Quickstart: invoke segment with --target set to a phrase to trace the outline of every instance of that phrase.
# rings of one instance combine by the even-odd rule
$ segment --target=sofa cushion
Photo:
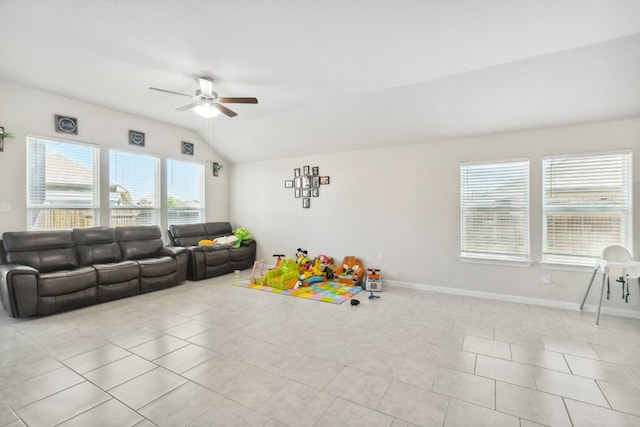
[[[137,260],[140,268],[140,277],[155,277],[167,275],[177,271],[177,263],[175,259],[171,257],[166,256],[157,258]]]
[[[116,241],[116,234],[114,228],[96,227],[97,228],[73,229],[72,234],[77,246],[78,260],[81,266],[85,266],[100,263],[113,263],[121,261],[120,247]]]
[[[207,238],[211,240],[215,239],[217,237],[227,236],[232,234],[232,228],[230,222],[211,222],[207,223],[203,223],[206,230]]]
[[[123,262],[107,264],[97,264],[93,265],[97,274],[97,281],[98,285],[120,283],[139,278],[140,271],[139,264],[134,261],[123,261]]]
[[[6,232],[2,236],[6,262],[25,265],[35,268],[40,272],[48,272],[72,269],[79,266],[71,230],[48,230],[46,231]]]
[[[197,246],[199,241],[206,238],[207,234],[204,224],[200,223],[198,224],[190,224],[170,225],[169,230],[169,235],[173,245],[186,247],[187,246]]]
[[[131,226],[129,227],[116,227],[116,237],[118,241],[122,255],[122,260],[133,260],[156,257],[164,245],[161,238],[160,228],[157,226]]]
[[[72,270],[64,270],[53,272],[40,274],[38,281],[38,293],[40,297],[51,296],[56,296],[73,293],[78,291],[96,286],[97,278],[95,269],[91,267],[82,267]]]
[[[226,264],[230,261],[229,249],[222,249],[224,250],[206,251],[204,252],[205,262],[205,266],[214,266]]]

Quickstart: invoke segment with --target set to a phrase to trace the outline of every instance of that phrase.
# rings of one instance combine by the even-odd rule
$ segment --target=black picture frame
[[[301,178],[301,188],[311,188],[311,177],[308,175],[303,175]]]
[[[302,179],[301,177],[297,177],[295,178],[294,179],[294,188],[298,189],[302,188]]]
[[[326,185],[330,184],[330,177],[328,176],[321,176],[319,180],[320,185]]]
[[[194,154],[194,145],[195,144],[184,141],[182,141],[181,152],[185,155],[189,155],[193,156]]]
[[[78,122],[76,118],[66,116],[58,115],[54,115],[55,119],[55,131],[59,133],[67,134],[78,135]]]
[[[294,177],[299,177],[301,174],[301,169],[299,168],[295,168],[294,171]]]
[[[302,201],[302,207],[306,209],[310,208],[310,198],[303,198]]]
[[[315,178],[315,176],[319,176],[319,167],[315,166],[316,167],[312,167],[312,174]]]
[[[316,188],[320,186],[320,177],[318,176],[313,176],[312,179],[312,188]]]
[[[310,166],[304,166],[303,169],[303,175],[310,175]]]
[[[294,190],[295,199],[296,198],[300,198],[301,196],[301,189],[298,188]]]
[[[302,197],[307,197],[305,198],[311,197],[311,189],[302,189]]]
[[[146,146],[145,145],[145,133],[133,130],[129,130],[129,144],[132,145],[142,147]]]
[[[314,197],[319,197],[319,188],[317,187],[313,187],[311,191],[311,196]]]
[[[293,184],[293,180],[285,180],[284,183],[285,188],[293,188],[294,182]]]

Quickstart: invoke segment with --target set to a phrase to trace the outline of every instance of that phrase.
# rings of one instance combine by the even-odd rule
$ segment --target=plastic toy
[[[342,264],[334,269],[334,276],[338,281],[339,283],[346,284],[350,286],[360,286],[363,280],[365,270],[361,261],[354,256],[346,256],[343,261]]]
[[[365,290],[369,291],[382,292],[382,284],[380,278],[380,269],[367,269],[367,276],[365,284]]]
[[[309,284],[318,282],[322,282],[327,280],[327,276],[323,268],[322,269],[322,264],[319,258],[317,258],[298,276],[299,280],[297,284],[296,282],[295,289],[302,285],[308,286]]]
[[[277,257],[275,264],[273,268],[277,268],[279,265],[283,257],[284,259],[285,255],[286,254],[274,254],[271,256],[276,257]]]

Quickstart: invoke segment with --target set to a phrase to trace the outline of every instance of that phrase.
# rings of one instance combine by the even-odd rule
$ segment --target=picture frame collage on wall
[[[306,209],[310,208],[311,204],[311,198],[316,198],[320,196],[320,186],[329,184],[331,179],[327,176],[320,176],[318,166],[311,167],[309,166],[304,166],[301,168],[294,168],[293,179],[284,181],[284,188],[292,188],[294,191],[294,198],[302,198],[302,207]]]

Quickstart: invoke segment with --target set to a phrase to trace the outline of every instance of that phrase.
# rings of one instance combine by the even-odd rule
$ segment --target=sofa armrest
[[[246,239],[248,240],[243,240],[240,245],[241,246],[248,246],[255,245],[256,243],[254,239]]]
[[[165,246],[160,251],[161,255],[165,256],[169,256],[175,259],[177,263],[176,280],[178,284],[186,280],[187,276],[189,253],[189,249],[183,247],[169,246]]]
[[[160,254],[164,256],[170,256],[175,257],[179,254],[184,253],[188,253],[188,249],[184,247],[176,246],[165,246],[161,249]]]
[[[12,317],[29,317],[37,314],[38,293],[37,288],[38,277],[39,273],[37,269],[27,266],[15,264],[0,265],[0,298],[4,307]]]

